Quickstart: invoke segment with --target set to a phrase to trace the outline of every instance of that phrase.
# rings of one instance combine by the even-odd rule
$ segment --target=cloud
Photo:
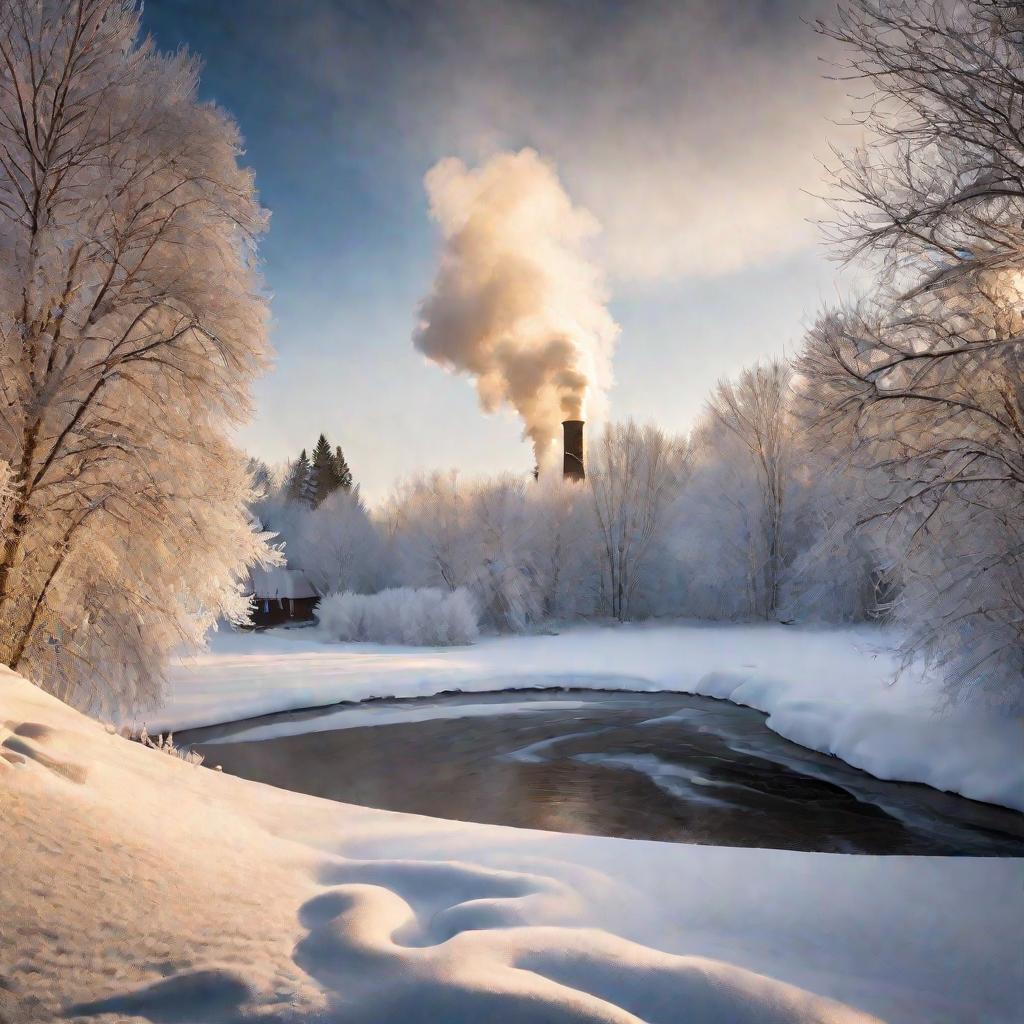
[[[812,219],[824,211],[808,193],[822,189],[820,160],[827,157],[826,135],[845,143],[850,134],[831,124],[849,110],[843,86],[825,79],[829,45],[805,23],[833,12],[830,0],[746,0],[742,3],[710,3],[705,0],[632,0],[628,4],[590,0],[390,0],[386,5],[344,0],[306,0],[297,16],[266,0],[255,0],[252,24],[273,37],[272,58],[290,97],[290,123],[308,122],[328,131],[345,170],[360,169],[370,190],[411,168],[403,187],[417,187],[419,176],[438,159],[453,154],[476,164],[499,152],[533,147],[555,162],[570,194],[604,224],[599,255],[618,285],[721,275],[783,257],[816,243]],[[302,149],[301,136],[288,143]]]
[[[700,0],[635,0],[629,4],[578,3],[573,0],[476,0],[398,6],[406,18],[404,33],[391,30],[377,39],[373,24],[352,26],[337,7],[327,6],[305,26],[308,38],[333,39],[340,49],[321,61],[319,73],[354,104],[375,104],[384,123],[398,129],[412,158],[428,164],[452,152],[475,163],[503,150],[532,146],[556,162],[570,192],[603,223],[602,259],[618,282],[652,282],[728,273],[789,254],[815,243],[814,218],[821,206],[803,190],[820,190],[826,133],[848,105],[841,86],[826,80],[818,56],[826,45],[804,22],[830,11],[824,0],[764,0],[739,4],[710,4]]]

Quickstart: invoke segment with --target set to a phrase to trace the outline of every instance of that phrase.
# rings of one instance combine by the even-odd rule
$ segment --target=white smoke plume
[[[421,304],[421,319],[413,338],[416,348],[445,368],[474,376],[481,406],[489,413],[506,404],[517,410],[540,463],[545,461],[563,420],[599,415],[611,377],[611,356],[619,328],[606,308],[601,273],[585,258],[585,245],[600,227],[587,211],[573,206],[553,166],[531,149],[497,154],[476,170],[455,158],[442,159],[424,176],[432,215],[441,228],[443,240],[438,271],[431,293]]]

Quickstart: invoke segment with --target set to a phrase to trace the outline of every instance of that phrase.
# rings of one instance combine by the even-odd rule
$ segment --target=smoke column
[[[619,329],[606,308],[601,275],[583,254],[586,242],[600,227],[587,211],[573,206],[553,167],[532,149],[518,151],[498,154],[475,170],[454,157],[441,160],[424,176],[432,216],[440,226],[443,241],[433,290],[420,306],[420,321],[413,338],[416,348],[442,367],[473,376],[482,408],[490,413],[507,404],[518,412],[541,464],[548,458],[551,442],[561,435],[561,421],[599,415],[611,377],[611,355]]]

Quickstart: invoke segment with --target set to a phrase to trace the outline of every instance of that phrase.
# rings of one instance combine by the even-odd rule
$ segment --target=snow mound
[[[400,1022],[521,1022],[861,1024],[890,1011],[892,1020],[953,1019],[964,1006],[981,1006],[986,1021],[1010,1020],[1013,928],[1021,909],[1015,878],[998,864],[689,848],[469,825],[350,807],[253,784],[157,754],[110,732],[2,669],[0,676],[0,853],[4,869],[0,908],[0,1019],[22,1022],[87,1018],[235,1024],[242,1021]],[[891,940],[882,951],[871,937],[874,926]],[[928,919],[914,919],[930,890]]]
[[[321,634],[334,640],[436,646],[468,644],[477,638],[479,632],[477,612],[468,591],[461,588],[451,592],[433,588],[402,588],[387,589],[370,595],[347,592],[331,594],[321,600],[317,610]]]
[[[586,1022],[674,1024],[682,1008],[688,1020],[742,1024],[807,1021],[865,1023],[870,1017],[774,980],[716,961],[665,954],[596,929],[527,925],[531,899],[540,904],[534,912],[544,916],[546,900],[561,901],[567,897],[546,878],[483,870],[469,865],[387,862],[371,865],[372,884],[353,882],[331,888],[302,907],[299,918],[309,931],[296,948],[296,961],[330,993],[331,1006],[345,1022],[415,1021]]]

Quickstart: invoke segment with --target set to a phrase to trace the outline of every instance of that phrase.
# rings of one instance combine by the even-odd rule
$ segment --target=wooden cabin
[[[254,628],[258,629],[313,621],[320,595],[302,570],[272,567],[267,569],[254,568],[251,572],[251,594],[254,600],[251,621]]]

